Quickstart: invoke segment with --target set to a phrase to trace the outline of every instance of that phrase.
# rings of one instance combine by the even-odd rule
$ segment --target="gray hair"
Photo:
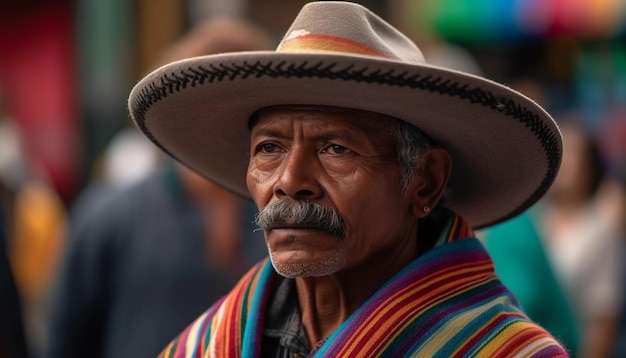
[[[432,140],[423,132],[415,126],[398,119],[390,122],[389,128],[390,134],[396,142],[398,161],[402,175],[403,185],[403,194],[406,196],[410,180],[419,168],[424,153],[435,146]],[[440,229],[437,223],[446,217],[449,213],[445,206],[451,195],[449,188],[446,188],[442,197],[429,215],[419,220],[421,224],[419,228],[418,252],[424,252],[433,247],[438,237]]]
[[[346,226],[344,221],[339,212],[332,208],[323,206],[317,203],[303,200],[298,200],[287,198],[283,198],[269,204],[259,211],[255,219],[256,225],[261,229],[266,231],[272,229],[275,225],[283,223],[288,223],[307,224],[317,229],[325,231],[341,239],[345,238],[346,230]]]
[[[398,119],[390,122],[390,133],[396,142],[398,158],[402,176],[404,194],[408,189],[408,185],[412,176],[413,176],[419,167],[423,154],[434,146],[429,137],[417,127],[404,121]]]

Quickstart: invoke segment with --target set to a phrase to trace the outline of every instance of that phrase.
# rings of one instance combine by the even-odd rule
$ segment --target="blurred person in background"
[[[42,354],[47,341],[47,327],[50,309],[51,282],[58,269],[59,257],[65,246],[66,208],[57,192],[53,189],[45,170],[33,160],[29,161],[25,151],[25,145],[18,121],[13,117],[10,104],[10,93],[0,85],[0,219],[3,223],[6,239],[6,251],[20,299],[20,305],[23,309],[24,331],[30,353],[36,356]]]
[[[253,232],[254,205],[172,161],[167,161],[151,174],[109,181],[125,185],[105,185],[79,199],[72,209],[70,241],[58,287],[48,357],[55,358],[90,357],[155,357],[166,343],[213,302],[230,290],[244,271],[267,253],[261,232]],[[167,50],[157,65],[185,58],[215,53],[273,48],[273,41],[266,31],[251,23],[234,19],[218,18],[200,24]],[[126,153],[127,158],[133,157],[133,153]]]
[[[593,135],[574,120],[563,118],[561,126],[564,144],[564,152],[561,168],[550,191],[538,205],[535,212],[548,255],[576,315],[580,334],[579,357],[592,358],[608,357],[614,346],[618,321],[624,297],[624,232],[623,228],[624,208],[624,189],[618,181],[608,176],[600,149]]]

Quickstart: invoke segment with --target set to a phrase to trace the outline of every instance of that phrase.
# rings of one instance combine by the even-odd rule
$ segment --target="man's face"
[[[399,241],[416,239],[416,219],[412,214],[409,200],[402,194],[402,177],[397,161],[396,144],[386,128],[389,118],[364,112],[332,109],[319,110],[288,108],[276,108],[263,110],[251,131],[251,149],[247,180],[247,185],[259,209],[282,200],[308,201],[338,211],[345,226],[345,234],[342,238],[321,229],[319,224],[287,222],[283,219],[272,223],[265,230],[266,241],[273,264],[278,272],[287,277],[328,275],[358,265],[376,264],[376,258],[396,249]]]

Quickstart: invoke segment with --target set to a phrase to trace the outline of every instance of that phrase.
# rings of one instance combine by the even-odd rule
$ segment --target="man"
[[[558,169],[561,153],[560,133],[551,117],[532,101],[513,90],[484,79],[426,64],[418,48],[397,30],[360,5],[343,2],[312,2],[302,9],[275,52],[245,52],[197,58],[165,66],[144,78],[130,94],[130,111],[137,126],[162,149],[199,172],[235,192],[251,197],[259,208],[257,225],[263,230],[270,257],[245,275],[231,293],[216,303],[163,351],[163,357],[242,357],[507,356],[568,356],[566,352],[552,336],[525,316],[512,294],[497,280],[488,254],[473,236],[472,229],[487,226],[519,214],[545,193]]]

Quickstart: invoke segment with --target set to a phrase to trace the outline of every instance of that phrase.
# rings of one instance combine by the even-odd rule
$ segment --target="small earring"
[[[429,206],[424,206],[423,209],[424,212],[427,213],[431,211],[429,210],[431,210]]]

